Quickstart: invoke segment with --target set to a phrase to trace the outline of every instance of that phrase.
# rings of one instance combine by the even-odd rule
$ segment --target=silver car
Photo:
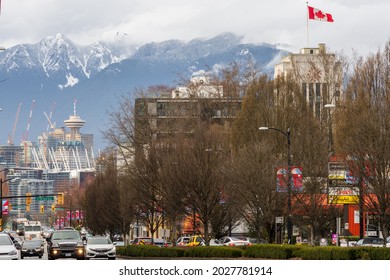
[[[238,239],[238,238],[226,236],[227,237],[224,237],[219,240],[223,247],[224,246],[248,246],[252,245],[248,240]]]
[[[110,238],[103,236],[92,236],[87,239],[85,249],[85,259],[87,260],[93,258],[107,258],[111,260],[115,260],[116,258],[116,246],[115,248],[116,243],[111,241]]]
[[[16,248],[12,240],[8,234],[4,233],[0,233],[0,260],[18,260],[19,258],[18,250]]]
[[[355,246],[373,247],[384,247],[384,241],[382,238],[372,237],[367,237],[362,239],[361,239],[356,242]]]

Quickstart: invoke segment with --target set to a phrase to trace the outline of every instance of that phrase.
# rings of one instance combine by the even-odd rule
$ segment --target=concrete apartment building
[[[301,86],[302,94],[313,111],[316,117],[321,118],[327,115],[324,106],[327,104],[335,104],[341,98],[342,92],[341,88],[343,79],[342,66],[335,54],[327,52],[325,44],[318,44],[318,48],[302,48],[299,53],[291,53],[282,58],[281,62],[275,65],[274,70],[274,78],[276,79],[280,76],[284,76],[291,75]]]
[[[178,87],[171,92],[164,93],[155,98],[137,98],[135,101],[135,114],[137,139],[146,144],[149,140],[159,141],[178,133],[184,133],[189,134],[193,131],[194,125],[200,122],[207,122],[220,125],[227,126],[231,125],[232,121],[241,109],[242,97],[225,97],[222,86],[216,86],[209,84],[209,80],[205,77],[196,77],[191,80],[190,86],[186,87]],[[142,140],[140,135],[148,135],[148,139]]]

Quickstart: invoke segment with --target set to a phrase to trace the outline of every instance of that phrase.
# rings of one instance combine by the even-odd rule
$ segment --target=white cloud
[[[46,36],[63,33],[78,44],[88,44],[101,40],[113,40],[118,32],[129,34],[127,40],[137,43],[175,39],[188,40],[199,37],[211,37],[223,32],[231,32],[244,37],[245,42],[279,44],[288,44],[298,49],[307,45],[307,16],[306,3],[294,0],[249,0],[245,1],[233,0],[198,1],[178,0],[155,1],[145,0],[114,0],[110,1],[94,0],[70,0],[66,1],[50,0],[19,0],[17,1],[3,1],[0,28],[0,45],[8,47],[23,43],[35,43]],[[354,49],[361,53],[374,52],[389,39],[390,18],[387,13],[390,9],[390,0],[334,0],[318,2],[311,1],[310,5],[332,14],[336,22],[329,23],[309,21],[309,45],[314,46],[321,42],[325,42],[332,51],[348,51]]]

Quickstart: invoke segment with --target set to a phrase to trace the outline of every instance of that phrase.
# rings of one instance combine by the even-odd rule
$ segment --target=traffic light
[[[26,193],[26,205],[28,205],[28,207],[31,203],[31,193]]]
[[[58,201],[57,199],[58,203],[59,204],[63,205],[64,203],[64,193],[58,193]]]
[[[44,213],[44,205],[40,205],[40,213]]]
[[[54,212],[55,212],[56,208],[54,202],[51,207],[51,211]]]

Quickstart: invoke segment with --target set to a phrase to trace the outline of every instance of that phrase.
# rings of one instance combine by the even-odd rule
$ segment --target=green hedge
[[[289,245],[269,244],[263,244],[261,245],[255,245],[248,247],[245,251],[245,252],[244,256],[250,258],[255,258],[276,259],[289,259],[294,257],[294,251],[302,249],[301,248],[301,246]]]
[[[132,257],[166,257],[177,258],[184,257],[184,250],[180,248],[176,247],[164,248],[153,246],[133,246],[129,245],[125,247],[121,247],[117,248],[117,254],[120,255]]]
[[[289,245],[267,244],[261,244],[242,248],[236,247],[202,246],[200,247],[175,247],[163,248],[152,246],[135,246],[117,247],[117,254],[120,256],[125,256],[137,258],[155,258],[223,258],[244,258],[267,259],[289,259],[296,258],[306,260],[390,260],[390,248],[356,247],[319,246],[305,246]]]
[[[203,246],[199,247],[193,247],[183,251],[185,251],[185,257],[211,258],[241,258],[243,255],[244,250],[240,248],[235,247],[235,248],[230,247],[210,246]]]

